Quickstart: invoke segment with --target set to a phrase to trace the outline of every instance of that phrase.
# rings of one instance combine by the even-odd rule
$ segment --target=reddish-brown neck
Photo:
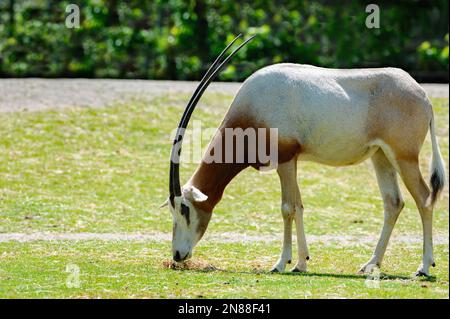
[[[236,140],[232,142],[233,161],[227,164],[225,155],[228,150],[225,149],[226,142],[225,139],[225,128],[240,128],[245,129],[249,127],[257,127],[252,119],[242,116],[232,116],[228,113],[218,130],[219,133],[215,135],[210,144],[204,158],[191,178],[189,183],[197,188],[209,197],[205,202],[194,203],[196,206],[206,212],[211,212],[220,200],[223,194],[225,188],[236,175],[249,166],[248,161],[244,161],[244,163],[236,163]],[[213,154],[214,160],[212,164],[204,159],[208,157],[207,154]],[[243,152],[247,154],[247,148]],[[215,155],[216,150],[218,152],[216,157]]]
[[[191,178],[189,183],[197,188],[209,197],[207,200],[203,202],[195,203],[196,206],[206,212],[211,212],[220,200],[226,187],[233,178],[240,172],[248,166],[248,164],[230,163],[206,163],[202,161]]]

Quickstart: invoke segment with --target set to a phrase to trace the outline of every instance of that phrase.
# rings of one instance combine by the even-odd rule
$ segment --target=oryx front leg
[[[292,257],[292,223],[294,219],[296,220],[297,230],[297,238],[300,238],[299,243],[299,256],[307,255],[306,241],[304,239],[303,225],[302,218],[299,218],[299,214],[302,210],[300,195],[296,178],[296,157],[289,162],[279,165],[277,172],[280,178],[282,197],[282,205],[281,209],[284,223],[284,236],[282,253],[279,259],[273,268],[273,271],[283,272],[287,263],[291,263]],[[306,264],[297,263],[295,270],[306,271]],[[299,228],[301,234],[299,237]]]
[[[295,208],[295,217],[297,236],[298,258],[297,262],[291,272],[306,272],[307,268],[306,261],[309,260],[309,254],[307,246],[303,220],[303,205],[301,204],[300,193],[299,196],[299,200]]]
[[[276,264],[272,267],[272,272],[282,272],[285,270],[286,264],[291,263],[292,257],[292,224],[294,216],[291,208],[290,209],[288,204],[283,203],[281,209],[283,218],[284,228],[282,251],[281,255]]]
[[[378,183],[384,204],[384,225],[378,242],[374,252],[370,260],[360,268],[359,273],[370,273],[375,268],[380,267],[391,235],[396,222],[404,204],[399,188],[397,178],[397,174],[395,169],[389,161],[382,150],[380,149],[373,155],[372,160],[376,173]]]

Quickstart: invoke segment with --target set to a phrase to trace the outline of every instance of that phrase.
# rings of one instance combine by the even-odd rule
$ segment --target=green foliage
[[[424,69],[437,69],[439,68],[448,70],[449,48],[449,34],[447,33],[445,37],[446,45],[442,45],[440,42],[434,40],[432,44],[428,41],[424,41],[418,48],[419,57],[419,61]]]
[[[234,59],[233,66],[228,67],[221,76],[221,80],[242,80],[257,69],[268,64],[280,62],[308,63],[328,67],[362,67],[397,66],[420,76],[427,72],[442,80],[448,79],[448,1],[444,0],[430,2],[414,1],[380,2],[380,29],[368,29],[365,24],[368,13],[364,12],[367,2],[357,1],[345,3],[325,1],[265,0],[249,1],[217,0],[147,0],[143,1],[105,0],[54,1],[46,0],[10,0],[0,2],[0,76],[91,77],[174,79],[198,79],[208,65],[227,43],[238,33],[259,35]],[[81,13],[81,26],[78,30],[65,28],[66,6],[73,1],[79,5]]]

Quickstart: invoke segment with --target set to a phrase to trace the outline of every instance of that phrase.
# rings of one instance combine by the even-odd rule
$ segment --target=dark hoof
[[[416,277],[429,277],[429,275],[421,271],[417,271],[415,274]]]
[[[434,261],[432,264],[432,267],[435,267],[436,265]]]
[[[291,271],[291,272],[296,273],[306,273],[306,270],[301,270],[297,268],[293,268]]]
[[[291,264],[291,260],[288,260],[287,263],[290,264]]]
[[[273,268],[270,272],[271,273],[280,273],[280,272],[277,268]]]
[[[307,255],[306,260],[310,260],[310,257],[308,256]]]

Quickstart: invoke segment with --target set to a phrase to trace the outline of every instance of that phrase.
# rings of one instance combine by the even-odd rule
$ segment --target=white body
[[[262,69],[251,76],[243,85],[230,109],[230,115],[247,116],[251,114],[258,122],[262,121],[269,127],[278,128],[279,135],[284,138],[295,138],[304,149],[299,155],[299,160],[308,160],[335,166],[354,164],[362,161],[371,156],[383,142],[369,138],[367,130],[371,95],[381,91],[384,95],[397,94],[409,94],[426,100],[425,91],[405,72],[396,68],[373,69],[330,69],[298,64],[277,64]],[[431,120],[432,112],[429,104],[423,103],[424,110]],[[383,87],[370,92],[375,83],[380,81],[384,82]]]

